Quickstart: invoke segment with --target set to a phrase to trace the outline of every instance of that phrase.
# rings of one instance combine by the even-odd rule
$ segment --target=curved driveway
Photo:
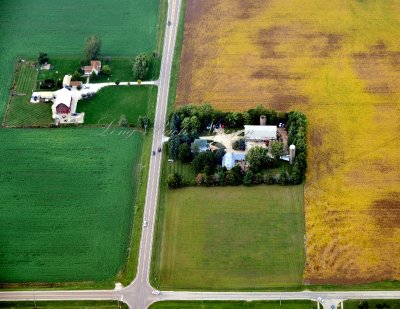
[[[359,291],[339,292],[311,292],[307,291],[295,292],[184,292],[164,291],[157,295],[152,294],[153,289],[149,282],[153,238],[158,194],[158,188],[161,165],[161,154],[157,150],[162,143],[167,107],[172,62],[180,13],[181,0],[169,0],[168,19],[171,23],[166,29],[161,70],[160,75],[152,148],[156,151],[156,155],[151,157],[145,206],[144,217],[148,222],[148,226],[143,228],[141,239],[137,275],[134,281],[127,287],[117,291],[113,290],[52,291],[34,291],[0,292],[0,300],[98,300],[121,300],[128,304],[130,308],[144,309],[156,301],[171,300],[244,300],[248,301],[263,300],[315,300],[319,297],[325,298],[324,308],[331,308],[332,304],[336,305],[344,299],[387,299],[400,298],[400,291],[377,291],[363,292]]]

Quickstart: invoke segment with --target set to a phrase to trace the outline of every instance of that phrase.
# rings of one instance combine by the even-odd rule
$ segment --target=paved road
[[[129,286],[118,291],[112,290],[59,291],[34,291],[0,292],[0,300],[121,300],[127,303],[131,308],[144,309],[154,302],[165,300],[245,300],[249,301],[262,300],[317,300],[319,296],[325,299],[324,308],[331,308],[331,304],[336,305],[345,299],[387,299],[400,298],[400,291],[386,291],[362,292],[358,291],[348,292],[310,292],[306,291],[300,292],[184,292],[164,291],[157,295],[150,293],[155,290],[150,286],[149,281],[152,246],[158,194],[158,185],[161,167],[161,154],[156,151],[162,144],[165,124],[171,69],[181,4],[181,0],[169,0],[168,18],[171,22],[171,26],[167,26],[163,50],[163,56],[160,77],[152,147],[156,152],[156,155],[151,157],[144,216],[148,222],[148,226],[143,228],[141,239],[137,277]]]

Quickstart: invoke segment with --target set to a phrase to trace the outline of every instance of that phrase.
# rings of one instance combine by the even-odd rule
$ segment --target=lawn
[[[307,246],[306,251],[307,261],[304,276],[304,283],[340,285],[400,279],[400,246],[396,246],[400,240],[400,157],[397,151],[400,139],[400,35],[400,0],[377,1],[337,0],[323,2],[316,0],[247,1],[235,0],[187,0],[184,39],[176,105],[209,102],[215,107],[227,110],[246,110],[260,104],[278,110],[286,111],[298,109],[305,113],[309,122],[308,139],[308,172],[305,187],[305,203]]]
[[[152,280],[154,285],[162,290],[179,289],[224,290],[255,290],[279,288],[296,288],[301,287],[304,261],[304,252],[303,247],[304,235],[303,186],[286,187],[276,186],[203,188],[194,187],[175,190],[167,190],[163,182],[161,186],[157,236],[155,246]]]
[[[176,308],[195,309],[199,308],[204,309],[228,309],[232,308],[255,309],[316,309],[318,305],[314,302],[310,301],[282,301],[281,303],[278,301],[256,301],[252,302],[234,301],[192,301],[168,301],[164,302],[159,302],[155,303],[148,308],[153,309],[165,309]]]
[[[85,112],[85,124],[109,124],[118,125],[121,115],[125,115],[129,123],[137,125],[139,116],[148,116],[153,120],[155,111],[155,107],[157,96],[157,87],[153,86],[109,86],[96,93],[95,97],[87,101],[83,100],[79,101],[78,105],[77,112]]]
[[[344,305],[343,308],[348,309],[356,309],[360,308],[358,306],[361,302],[366,301],[368,302],[369,308],[389,308],[396,309],[400,308],[400,300],[366,300],[362,299],[364,300],[350,300],[344,301]],[[379,307],[379,305],[386,305],[384,304],[388,305],[385,307]]]
[[[109,65],[112,72],[112,76],[108,77],[104,77],[100,75],[96,81],[91,80],[90,82],[115,82],[116,80],[123,81],[133,81],[133,73],[132,69],[133,63],[133,56],[131,57],[100,57],[101,62],[102,60],[102,65]],[[52,57],[50,56],[51,70],[40,70],[38,76],[38,81],[43,81],[46,79],[54,79],[52,80],[62,79],[67,74],[71,75],[81,67],[80,63],[81,57],[72,56],[68,57]]]
[[[95,128],[79,129],[4,129],[0,131],[2,143],[0,150],[2,165],[0,173],[0,281],[3,287],[7,287],[9,283],[97,281],[112,281],[125,264],[130,240],[131,225],[133,218],[133,206],[137,189],[138,162],[141,155],[143,136],[130,129],[119,129],[110,130]]]
[[[158,23],[164,20],[159,16],[160,0],[120,0],[117,5],[113,2],[102,0],[96,1],[95,5],[91,2],[84,2],[77,0],[70,1],[67,5],[61,1],[38,0],[34,2],[27,0],[17,1],[0,1],[0,51],[1,57],[0,64],[0,118],[3,118],[8,95],[8,87],[10,83],[16,57],[36,58],[39,52],[45,52],[49,54],[50,58],[56,56],[83,56],[84,42],[86,37],[92,34],[98,35],[102,40],[102,56],[123,56],[132,57],[142,52],[153,52],[158,46],[158,30],[163,28]]]
[[[119,303],[115,301],[45,301],[37,301],[35,302],[31,301],[29,302],[0,302],[0,308],[21,309],[29,309],[33,308],[42,309],[55,309],[59,308],[68,309],[88,309],[92,308],[101,309],[113,309],[118,308],[118,304],[120,304],[120,308],[124,309],[128,309],[127,305],[123,303]]]

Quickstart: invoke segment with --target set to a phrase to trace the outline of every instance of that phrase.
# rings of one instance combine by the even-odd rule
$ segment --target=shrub
[[[123,113],[120,117],[119,124],[119,126],[123,127],[127,127],[128,125],[128,120],[127,120],[125,115]]]
[[[233,143],[232,148],[235,150],[239,150],[244,151],[246,148],[246,143],[244,138],[242,138],[238,140]]]
[[[115,83],[117,86],[120,84],[120,80],[116,80]]]
[[[174,174],[170,174],[167,179],[168,186],[170,189],[174,189],[179,188],[181,187],[183,183],[182,184],[182,179],[181,175],[177,173],[172,173]]]
[[[105,76],[111,76],[111,69],[109,65],[105,64],[102,68],[101,70],[101,74]]]
[[[245,175],[243,178],[243,184],[247,186],[252,186],[253,184],[253,177],[254,175],[252,171],[250,169]]]

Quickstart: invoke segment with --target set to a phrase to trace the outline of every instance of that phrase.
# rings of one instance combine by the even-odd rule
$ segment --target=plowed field
[[[400,35],[400,1],[344,0],[321,1],[313,0],[188,0],[180,76],[176,104],[209,102],[223,110],[245,110],[260,103],[279,110],[299,109],[306,113],[309,120],[309,147],[308,160],[309,166],[305,191],[306,229],[307,233],[307,262],[304,276],[305,282],[324,283],[355,283],[400,278],[400,153]]]

